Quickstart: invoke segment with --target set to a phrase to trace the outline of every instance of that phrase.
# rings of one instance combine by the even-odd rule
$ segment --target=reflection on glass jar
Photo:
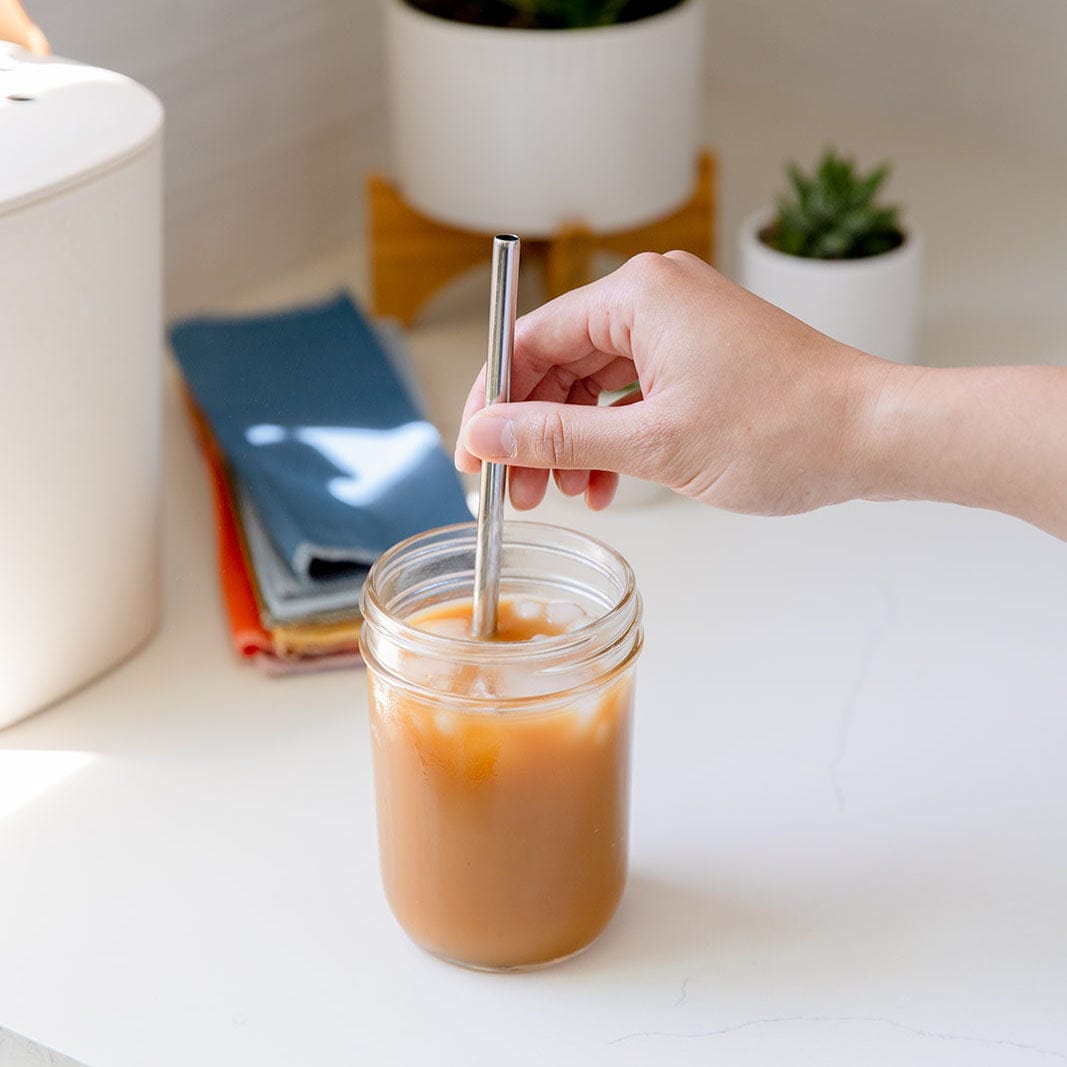
[[[487,969],[529,968],[563,959],[585,948],[609,922],[624,889],[627,861],[630,744],[635,662],[641,646],[641,608],[631,569],[617,553],[593,539],[569,530],[528,523],[505,523],[500,622],[495,640],[475,640],[469,635],[476,529],[470,524],[434,530],[398,545],[376,563],[364,588],[362,647],[368,671],[381,864],[386,894],[400,924],[424,949],[454,962]]]

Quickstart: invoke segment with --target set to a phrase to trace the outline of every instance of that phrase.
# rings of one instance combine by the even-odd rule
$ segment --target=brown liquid
[[[630,671],[593,696],[583,694],[583,708],[501,714],[442,707],[398,692],[384,680],[371,676],[371,710],[383,882],[394,914],[416,943],[445,958],[485,968],[532,966],[572,955],[593,940],[608,922],[620,899],[626,876],[631,689]],[[518,641],[563,630],[543,618],[520,618],[511,602],[501,601],[497,640]],[[409,620],[414,626],[457,618],[471,620],[470,602],[432,608]]]

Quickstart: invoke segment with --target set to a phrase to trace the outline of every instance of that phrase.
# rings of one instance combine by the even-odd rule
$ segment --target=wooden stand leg
[[[491,236],[439,224],[415,211],[405,202],[394,185],[382,176],[370,175],[367,182],[373,311],[376,315],[394,318],[409,327],[429,298],[453,278],[491,257]],[[690,200],[671,215],[636,229],[600,234],[579,223],[564,226],[552,239],[525,242],[528,253],[544,255],[546,298],[550,298],[592,281],[594,255],[601,250],[626,258],[643,251],[686,250],[710,262],[712,258],[715,202],[715,170],[713,154],[704,151],[699,159],[694,190]]]
[[[547,243],[545,254],[545,299],[551,299],[591,281],[593,260],[596,249],[596,236],[587,228],[579,224],[565,227]]]
[[[371,271],[373,308],[376,315],[396,319],[406,326],[411,324],[428,299],[450,280],[491,256],[491,243],[487,237],[434,222],[409,207],[392,184],[382,176],[370,175],[367,181],[366,192],[369,206]]]

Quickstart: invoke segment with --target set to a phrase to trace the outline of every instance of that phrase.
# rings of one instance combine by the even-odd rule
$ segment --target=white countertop
[[[676,499],[594,515],[556,497],[536,516],[603,536],[632,562],[645,598],[647,646],[640,663],[630,883],[618,916],[588,953],[553,970],[505,977],[471,973],[436,961],[410,945],[389,914],[378,879],[363,674],[268,680],[230,656],[215,580],[208,482],[173,394],[168,404],[165,624],[154,641],[126,665],[54,707],[0,734],[0,1024],[95,1067],[287,1067],[317,1064],[803,1065],[897,1064],[978,1067],[1067,1061],[1067,546],[1006,516],[928,504],[854,504],[780,521],[730,516]],[[976,282],[972,304],[961,299],[973,254],[964,210],[957,222],[935,222],[925,356],[947,361],[969,336],[988,359],[999,322],[1012,358],[1062,358],[1067,342],[1060,311],[1032,315],[1016,270],[999,305]],[[430,408],[447,435],[454,431],[458,397],[485,352],[480,280],[446,298],[411,338]],[[361,285],[353,249],[244,300],[247,305],[318,295],[343,279]],[[1028,276],[1046,279],[1053,232]],[[1040,232],[1038,205],[1023,225]]]

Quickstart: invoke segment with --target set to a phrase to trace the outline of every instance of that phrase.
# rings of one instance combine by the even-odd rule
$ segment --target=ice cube
[[[457,722],[456,717],[452,712],[445,710],[438,710],[434,716],[434,723],[438,731],[443,734],[451,734],[455,732],[457,728]]]
[[[486,699],[494,696],[493,688],[488,677],[484,673],[479,673],[471,680],[468,695],[481,699]]]
[[[577,699],[573,704],[571,710],[577,725],[586,729],[598,716],[601,704],[601,694],[594,693]]]
[[[402,672],[413,684],[436,691],[452,691],[455,679],[455,669],[454,665],[442,659],[410,655],[405,658],[402,667]]]
[[[546,616],[548,623],[555,627],[566,628],[580,620],[583,622],[587,619],[585,613],[580,606],[571,602],[559,601],[550,604],[547,609]]]
[[[543,617],[545,612],[545,605],[541,602],[535,600],[525,599],[515,601],[513,608],[514,613],[517,618],[525,620],[530,620]]]
[[[445,616],[447,617],[430,618],[420,622],[419,629],[443,637],[455,639],[470,638],[470,623],[465,618]]]
[[[505,698],[525,698],[544,692],[544,681],[538,671],[519,663],[509,663],[499,671],[496,681],[496,695]]]

